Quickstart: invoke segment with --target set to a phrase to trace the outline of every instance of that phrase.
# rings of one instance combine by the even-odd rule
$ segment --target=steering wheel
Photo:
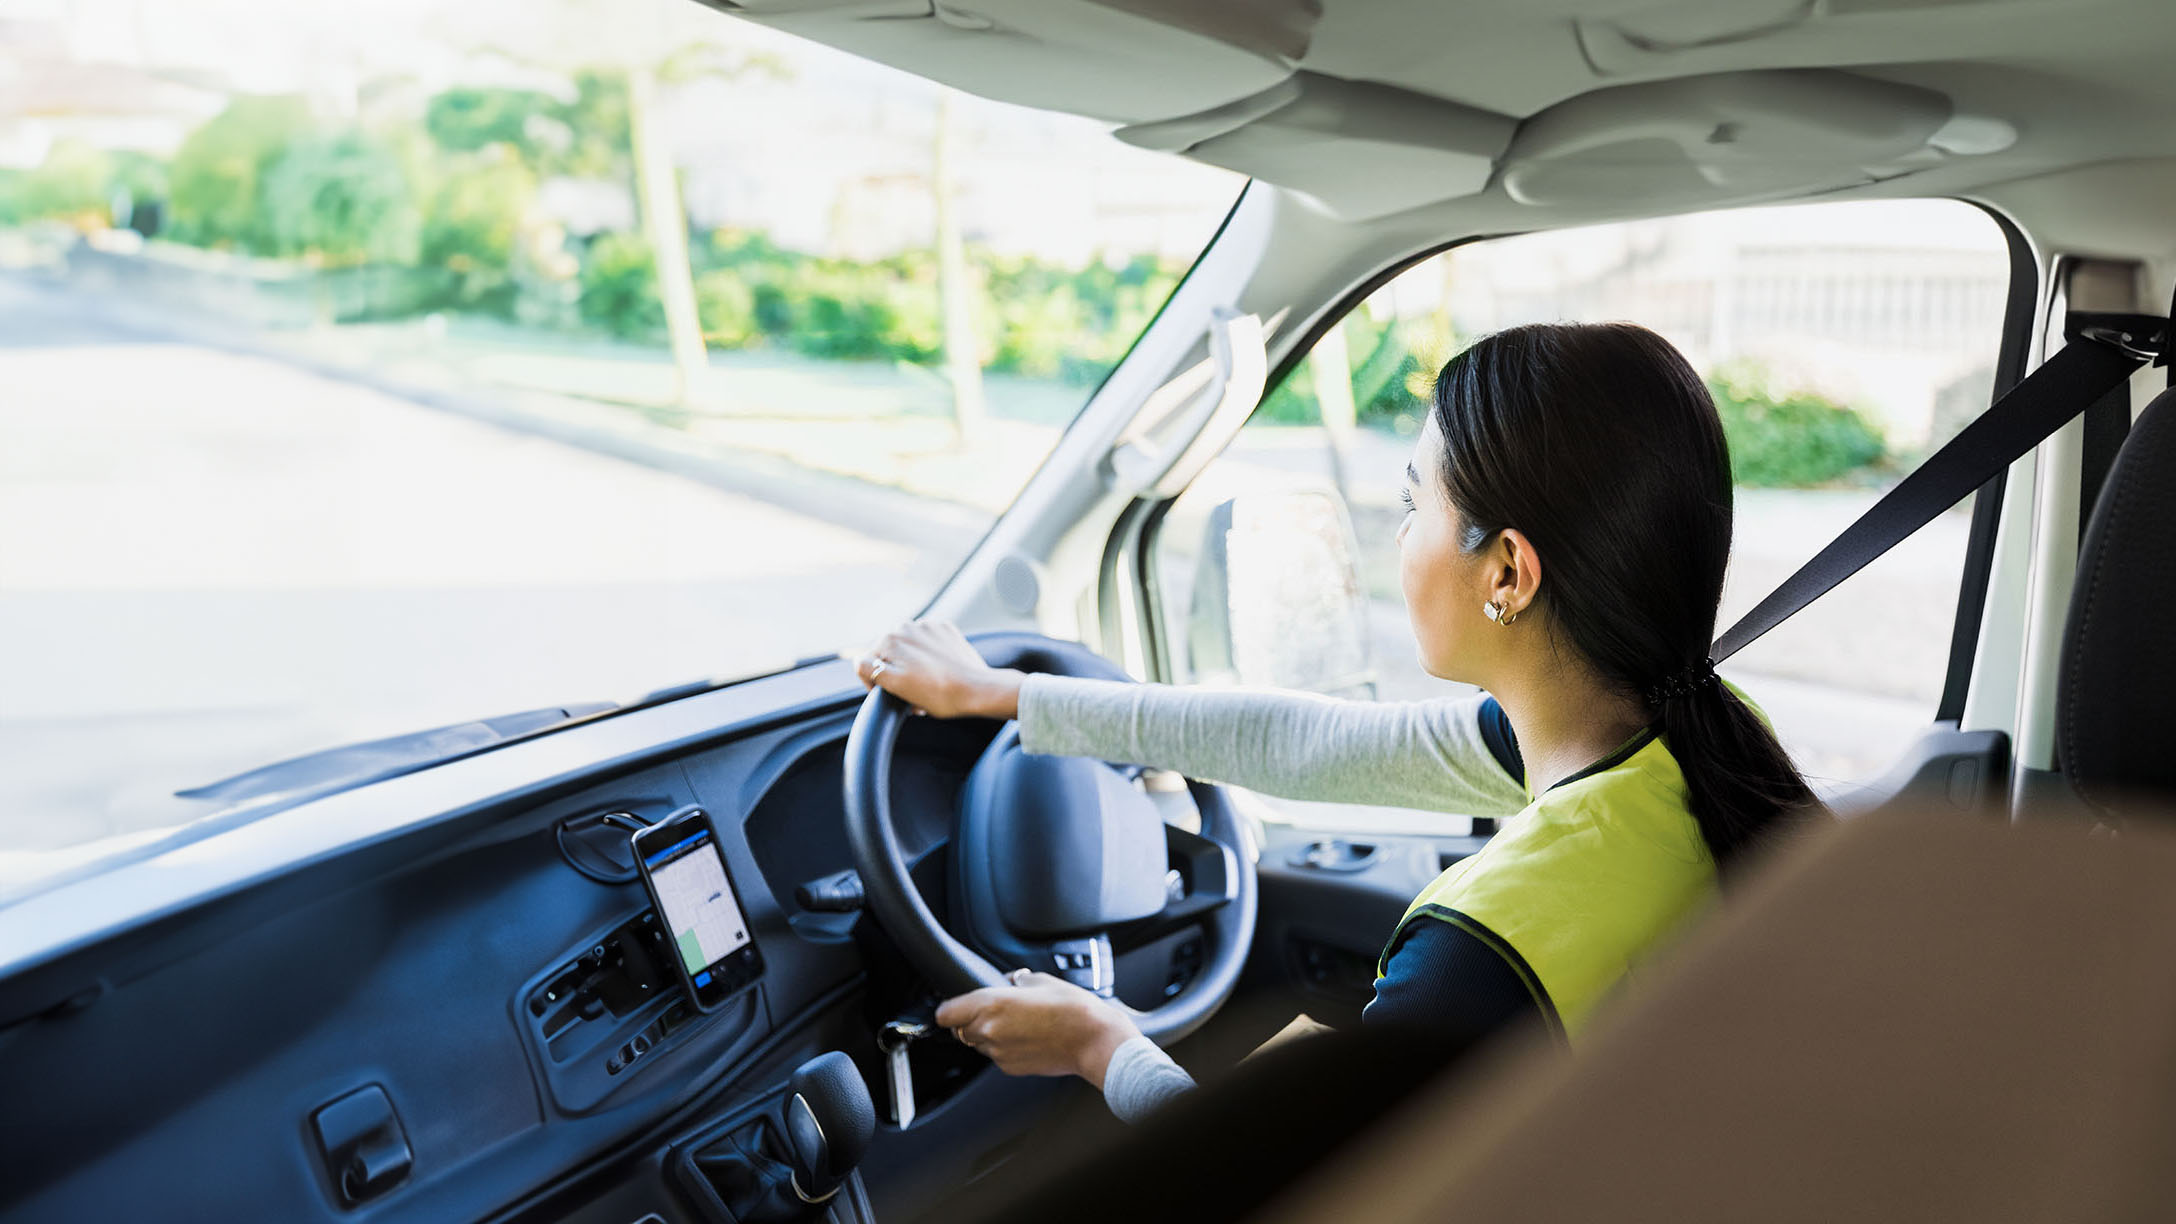
[[[913,882],[890,815],[890,765],[909,707],[879,687],[864,700],[846,743],[844,785],[849,847],[870,909],[913,967],[947,995],[1007,983],[998,965],[1027,967],[1055,974],[1110,998],[1114,992],[1116,951],[1141,946],[1194,925],[1203,928],[1201,965],[1174,997],[1146,1011],[1126,1008],[1143,1033],[1166,1044],[1201,1026],[1230,997],[1251,946],[1257,915],[1256,863],[1250,833],[1221,787],[1189,780],[1187,785],[1202,818],[1200,835],[1165,824],[1154,800],[1137,783],[1139,772],[1084,758],[1028,755],[1021,749],[1017,724],[1008,721],[978,760],[960,794],[948,885],[957,938],[936,919]],[[976,634],[971,642],[992,666],[1101,679],[1130,680],[1117,666],[1081,646],[1024,632]]]

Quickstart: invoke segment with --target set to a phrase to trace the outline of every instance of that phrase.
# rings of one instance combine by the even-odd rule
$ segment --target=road
[[[484,424],[268,360],[170,340],[117,324],[46,288],[0,277],[0,604],[0,850],[51,848],[184,817],[170,793],[302,751],[471,718],[575,701],[620,700],[704,676],[734,676],[847,646],[918,607],[954,561],[689,479]]]

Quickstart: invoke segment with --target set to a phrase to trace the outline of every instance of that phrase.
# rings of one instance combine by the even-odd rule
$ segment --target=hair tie
[[[1702,689],[1719,683],[1712,658],[1705,658],[1662,680],[1646,691],[1645,698],[1649,705],[1659,707],[1671,700],[1692,696]]]

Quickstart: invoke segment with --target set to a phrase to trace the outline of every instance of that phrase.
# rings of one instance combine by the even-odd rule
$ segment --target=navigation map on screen
[[[707,985],[709,968],[751,942],[715,843],[707,831],[693,835],[644,859],[658,898],[662,919],[674,938],[685,967],[698,986]]]

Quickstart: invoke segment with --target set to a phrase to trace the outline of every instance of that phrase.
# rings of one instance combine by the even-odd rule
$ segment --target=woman
[[[1681,354],[1658,335],[1630,324],[1525,326],[1487,337],[1446,364],[1408,470],[1407,512],[1398,532],[1403,592],[1425,670],[1484,689],[1489,698],[1380,705],[1265,692],[1219,692],[1027,675],[987,667],[954,627],[916,622],[889,635],[860,663],[861,675],[933,715],[1018,718],[1025,748],[1137,762],[1273,793],[1487,814],[1521,808],[1489,844],[1430,883],[1389,937],[1365,1023],[1421,1026],[1461,1046],[1525,1018],[1569,1037],[1629,970],[1713,894],[1718,872],[1817,802],[1757,712],[1716,677],[1707,659],[1731,543],[1732,503],[1727,447],[1712,397]],[[1010,1074],[1078,1074],[1103,1090],[1120,1117],[1134,1118],[1192,1083],[1114,1007],[1055,977],[1021,973],[1012,984],[948,999],[936,1018]]]

